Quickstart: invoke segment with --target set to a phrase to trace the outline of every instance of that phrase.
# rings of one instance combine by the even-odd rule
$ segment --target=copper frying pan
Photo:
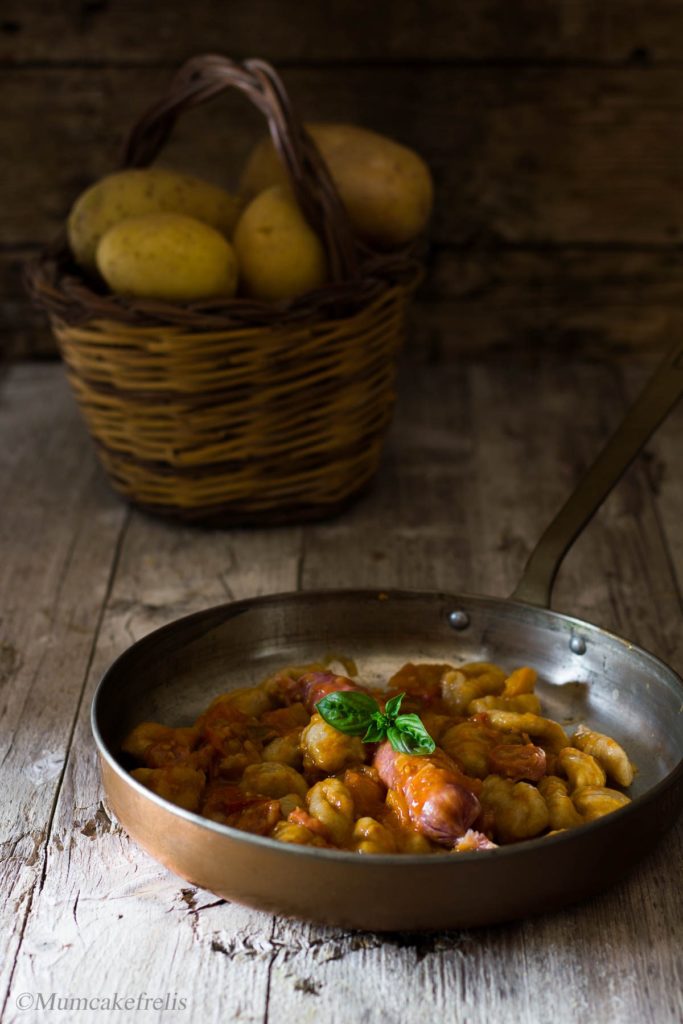
[[[683,393],[683,343],[670,352],[618,430],[540,540],[511,599],[426,592],[335,591],[285,594],[222,605],[178,620],[148,635],[125,651],[105,673],[93,700],[92,721],[107,801],[124,828],[148,852],[181,877],[225,897],[260,909],[334,925],[373,930],[437,929],[483,925],[552,910],[594,894],[619,878],[656,844],[674,822],[683,802],[683,682],[668,666],[649,653],[599,627],[549,609],[553,578],[566,551],[658,424]],[[399,855],[371,856],[293,846],[237,831],[187,812],[151,793],[129,775],[119,756],[121,738],[137,722],[151,719],[174,725],[190,723],[218,691],[254,683],[279,666],[312,660],[329,650],[345,651],[357,659],[363,678],[378,683],[405,661],[486,659],[509,666],[526,662],[537,667],[543,680],[539,690],[547,715],[567,723],[585,721],[620,740],[639,767],[629,806],[575,830],[494,850],[443,857]]]

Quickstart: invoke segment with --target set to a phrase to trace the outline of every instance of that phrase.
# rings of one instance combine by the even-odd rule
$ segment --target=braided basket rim
[[[360,276],[351,280],[329,283],[294,299],[278,302],[268,302],[239,297],[229,299],[215,298],[187,304],[122,296],[106,291],[77,267],[64,238],[60,239],[26,262],[23,269],[25,287],[35,305],[51,316],[70,326],[81,326],[93,320],[110,321],[135,328],[174,325],[192,330],[226,330],[260,326],[267,327],[287,326],[328,320],[343,320],[370,304],[385,291],[396,285],[402,285],[411,293],[419,284],[425,271],[414,247],[388,256],[369,254],[360,267]]]

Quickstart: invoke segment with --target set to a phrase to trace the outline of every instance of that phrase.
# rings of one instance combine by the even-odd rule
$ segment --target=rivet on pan
[[[583,637],[575,635],[571,637],[569,646],[572,652],[578,655],[582,655],[586,653],[587,645]]]
[[[454,630],[463,630],[469,626],[470,620],[466,612],[458,610],[450,613],[448,617],[449,623]]]

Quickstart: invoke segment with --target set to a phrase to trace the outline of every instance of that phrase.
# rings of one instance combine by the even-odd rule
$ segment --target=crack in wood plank
[[[109,573],[108,580],[94,631],[89,653],[68,736],[64,761],[54,793],[47,825],[43,835],[43,853],[41,874],[30,889],[18,940],[9,974],[7,988],[0,1010],[0,1020],[4,1017],[8,1000],[11,994],[12,984],[36,890],[42,891],[46,877],[48,857],[48,843],[50,838],[69,753],[73,741],[78,715],[82,705],[83,697],[107,603],[114,582],[123,541],[131,515],[127,512],[119,530]]]
[[[407,366],[399,411],[377,486],[339,521],[280,531],[194,532],[163,525],[133,514],[118,550],[119,569],[100,608],[97,643],[92,645],[48,837],[38,842],[43,855],[43,887],[32,887],[12,977],[19,991],[66,985],[152,985],[180,989],[190,1001],[192,1016],[211,1024],[227,1019],[282,1024],[293,1019],[343,1024],[364,1014],[368,1024],[406,1021],[412,991],[421,993],[421,1011],[450,1020],[455,1009],[470,1024],[492,1019],[504,1024],[551,1019],[563,1024],[597,1015],[605,1023],[673,1024],[676,1019],[676,952],[680,927],[672,901],[683,838],[681,825],[630,881],[579,908],[527,922],[466,933],[364,935],[285,921],[222,901],[168,874],[128,840],[102,804],[86,709],[100,671],[129,642],[173,616],[226,600],[226,583],[234,599],[295,587],[375,584],[456,589],[459,582],[504,594],[517,575],[531,542],[624,408],[620,381],[613,365],[572,362],[571,369],[548,355],[498,366],[486,359]],[[676,531],[670,513],[655,524],[652,489],[643,464],[633,470],[565,565],[557,599],[614,618],[661,650],[670,644],[676,621],[674,600],[667,596],[657,617],[640,609],[671,577],[662,544]],[[25,829],[14,854],[30,853],[35,838]],[[608,573],[621,545],[628,563],[623,572]],[[13,912],[21,918],[29,895],[22,893]],[[73,714],[71,697],[61,703],[59,714]],[[665,469],[675,458],[662,450]],[[582,590],[591,573],[597,582]]]
[[[265,998],[265,1002],[263,1014],[263,1024],[269,1024],[272,983],[272,976],[276,958],[278,954],[277,950],[273,949],[268,960],[266,975]],[[270,936],[271,945],[277,928],[277,919],[273,916],[271,923]]]

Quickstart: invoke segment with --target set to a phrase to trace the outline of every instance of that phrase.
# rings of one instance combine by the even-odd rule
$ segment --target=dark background
[[[368,0],[213,2],[104,0],[3,0],[0,17],[2,100],[0,111],[0,274],[1,346],[15,356],[52,354],[55,347],[42,316],[30,309],[20,286],[21,261],[56,234],[74,197],[94,179],[112,168],[125,130],[165,86],[173,70],[186,56],[211,50],[236,58],[259,55],[277,65],[303,118],[363,123],[418,149],[432,167],[438,190],[428,274],[415,317],[417,343],[456,350],[542,346],[603,351],[660,346],[678,329],[683,296],[683,5],[679,0]],[[183,119],[165,155],[166,163],[233,185],[242,159],[263,127],[243,97],[222,97]]]

